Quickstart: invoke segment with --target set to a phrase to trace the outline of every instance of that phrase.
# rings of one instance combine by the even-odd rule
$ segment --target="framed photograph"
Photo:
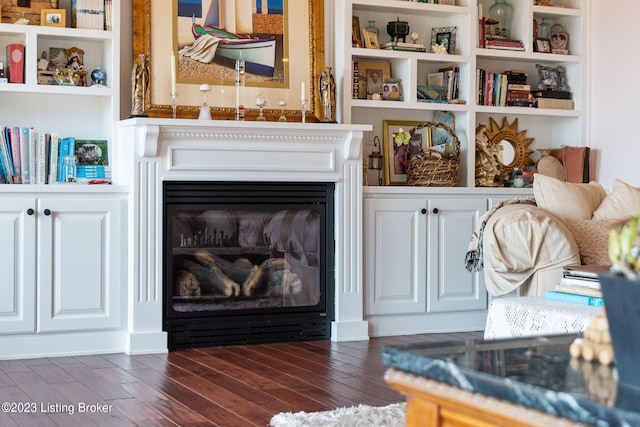
[[[548,39],[541,38],[537,38],[534,45],[535,49],[536,52],[547,53],[551,53],[551,49],[550,40]]]
[[[443,5],[455,5],[455,0],[438,0],[438,2],[436,3]]]
[[[362,41],[362,37],[360,29],[359,19],[357,16],[353,16],[352,19],[352,40],[355,41]]]
[[[406,169],[406,161],[430,145],[429,138],[430,133],[428,128],[423,128],[415,133],[407,145],[397,145],[395,142],[395,136],[402,130],[408,132],[422,122],[416,121],[411,121],[383,120],[383,146],[385,185],[403,185],[407,182]]]
[[[145,55],[149,62],[150,76],[145,98],[146,113],[151,117],[172,117],[171,96],[171,52],[175,57],[175,69],[178,97],[178,118],[198,118],[203,94],[198,90],[202,83],[210,84],[216,102],[211,105],[212,119],[234,119],[236,106],[236,77],[235,62],[239,58],[238,47],[243,48],[243,58],[245,62],[244,84],[240,97],[246,107],[253,107],[255,99],[261,91],[275,108],[263,110],[265,115],[278,117],[280,113],[279,102],[284,101],[288,107],[284,112],[288,122],[301,122],[301,90],[306,89],[306,121],[319,121],[320,112],[319,79],[324,70],[324,0],[310,0],[271,2],[240,2],[209,0],[196,1],[178,0],[132,0],[133,18],[133,58]],[[258,116],[258,108],[246,108],[246,121]],[[243,40],[243,47],[233,42],[235,33],[237,38],[250,40],[249,45]],[[213,50],[207,41],[221,39]]]
[[[382,99],[383,83],[384,80],[391,77],[390,72],[390,65],[389,61],[382,61],[358,61],[358,70],[363,86],[363,91],[364,95],[362,99],[373,99],[373,94],[379,94],[381,100]],[[373,75],[374,71],[376,71],[378,75]]]
[[[440,27],[438,28],[433,28],[432,30],[431,45],[444,45],[444,47],[449,54],[455,54],[455,47],[457,31],[457,27]]]
[[[383,82],[382,100],[399,101],[403,101],[403,94],[402,83],[401,79],[385,79]]]
[[[375,49],[380,49],[380,45],[378,35],[376,31],[365,28],[363,28],[363,34],[365,46],[366,48]]]
[[[45,26],[66,27],[66,9],[42,9],[41,12],[40,26]]]
[[[539,81],[538,88],[541,89],[546,90],[569,91],[570,89],[566,77],[566,68],[563,66],[557,66],[553,67],[536,64],[536,68],[538,72]]]

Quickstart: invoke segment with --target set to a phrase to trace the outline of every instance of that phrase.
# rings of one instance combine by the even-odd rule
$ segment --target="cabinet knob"
[[[34,209],[30,208],[27,210],[27,214],[31,216],[32,215],[35,213]]]
[[[435,214],[438,214],[439,211],[438,208],[435,208],[431,211]]]
[[[45,209],[44,212],[45,215],[48,216],[52,213],[51,212],[49,209]]]
[[[421,212],[423,215],[427,213],[427,209],[423,208],[421,211]]]

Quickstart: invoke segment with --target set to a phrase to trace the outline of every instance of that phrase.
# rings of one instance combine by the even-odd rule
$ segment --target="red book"
[[[6,48],[6,56],[8,64],[8,74],[7,78],[9,83],[24,83],[24,45],[20,44],[9,44]]]

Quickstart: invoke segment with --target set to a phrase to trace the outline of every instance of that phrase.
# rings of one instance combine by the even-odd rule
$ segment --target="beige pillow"
[[[537,162],[537,169],[538,173],[558,179],[564,181],[565,175],[565,171],[562,162],[558,159],[552,156],[544,156]]]
[[[596,210],[606,195],[604,188],[597,182],[591,182],[587,184],[579,184],[561,181],[555,178],[536,173],[534,177],[533,189],[535,198],[537,205],[549,211],[564,220],[572,220],[591,219],[595,210]]]
[[[608,246],[609,230],[614,226],[618,224],[623,224],[626,220],[614,219],[607,220],[572,220],[564,221],[576,243],[580,254],[581,264],[586,265],[612,265],[608,255]]]
[[[612,191],[607,195],[593,215],[593,219],[616,219],[640,214],[640,188],[636,188],[618,179],[614,179]]]

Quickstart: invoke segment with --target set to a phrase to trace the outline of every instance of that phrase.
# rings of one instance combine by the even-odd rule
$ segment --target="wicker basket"
[[[452,138],[454,147],[455,158],[450,159],[442,158],[439,154],[427,149],[423,149],[421,159],[417,156],[407,160],[406,164],[407,180],[407,185],[414,186],[430,186],[453,187],[457,185],[459,176],[460,164],[460,141],[450,127],[444,124],[436,122],[424,122],[409,131],[412,135],[417,131],[425,127],[444,129]]]

